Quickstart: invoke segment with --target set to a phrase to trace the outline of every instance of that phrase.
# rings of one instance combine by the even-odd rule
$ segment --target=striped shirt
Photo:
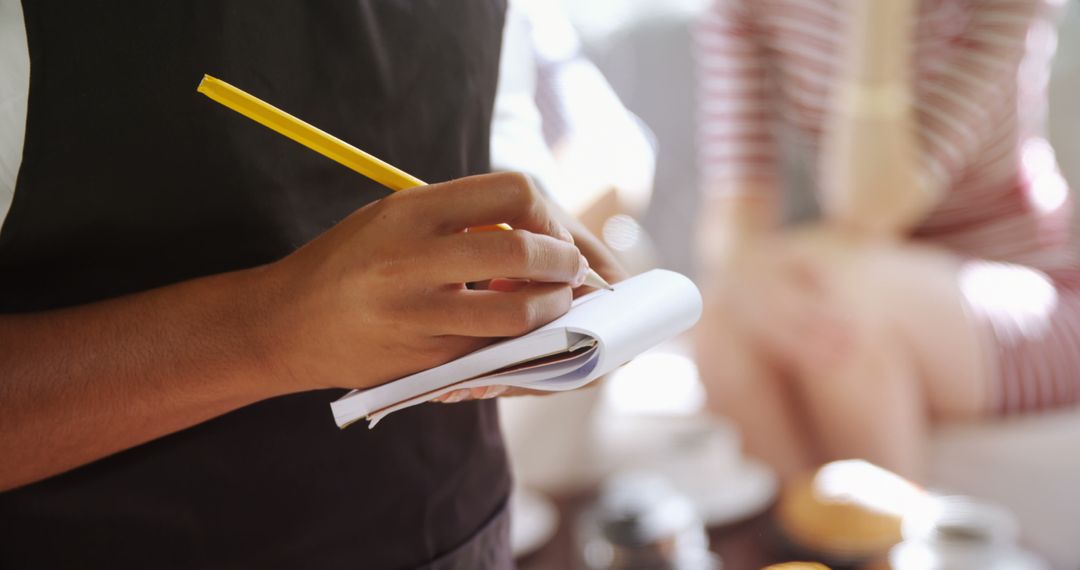
[[[921,175],[946,192],[942,201],[915,231],[915,235],[949,248],[970,260],[961,275],[972,312],[987,321],[996,339],[997,407],[1003,413],[1044,408],[1080,400],[1080,279],[1080,265],[1069,232],[1072,201],[1044,132],[1050,64],[1056,44],[1056,17],[1064,0],[921,0],[912,35],[911,76]],[[746,179],[776,179],[778,171],[778,132],[801,143],[815,157],[831,103],[830,92],[841,65],[848,22],[844,1],[887,1],[883,0],[716,0],[695,31],[700,71],[700,141],[704,179],[708,189],[738,186],[716,182]]]
[[[1017,177],[1057,174],[1057,167],[1047,145],[1035,141],[1034,155],[1028,159],[1026,142],[1042,140],[1046,106],[1045,90],[1055,41],[1054,4],[1044,0],[924,0],[920,5],[913,45],[915,109],[923,172],[935,185],[949,189],[948,196],[923,228],[931,231],[984,222],[1012,209]],[[774,177],[777,159],[776,124],[814,151],[821,136],[831,87],[839,65],[847,17],[842,0],[716,0],[696,31],[701,79],[701,120],[700,143],[705,180]],[[1063,205],[1064,185],[1037,197],[1036,207],[1049,211]]]

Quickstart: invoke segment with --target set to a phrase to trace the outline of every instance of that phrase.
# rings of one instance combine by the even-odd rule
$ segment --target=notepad
[[[455,390],[499,385],[514,386],[541,391],[565,391],[579,388],[622,365],[648,349],[689,329],[700,318],[702,307],[701,295],[693,282],[683,275],[668,270],[652,270],[614,285],[614,290],[599,290],[575,300],[569,312],[552,322],[528,334],[496,343],[445,364],[369,389],[352,391],[330,405],[336,422],[341,428],[367,418],[370,428],[394,412],[423,403]]]

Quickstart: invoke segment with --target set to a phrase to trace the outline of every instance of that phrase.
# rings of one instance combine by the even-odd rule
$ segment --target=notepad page
[[[581,339],[581,335],[569,332],[564,328],[543,328],[526,335],[494,344],[437,367],[430,369],[366,390],[355,390],[331,404],[336,419],[340,426],[343,417],[351,422],[372,412],[414,398],[419,395],[436,393],[440,388],[464,380],[477,377],[512,365],[567,351]]]
[[[593,339],[596,344],[595,354],[579,361],[580,366],[567,370],[565,366],[542,373],[543,368],[516,378],[511,374],[499,382],[542,390],[567,390],[582,386],[622,365],[642,352],[690,328],[700,316],[703,307],[697,287],[685,276],[665,270],[653,270],[616,284],[613,291],[600,290],[577,299],[567,314],[527,335],[493,345],[449,363],[379,387],[363,391],[354,391],[333,404],[335,418],[341,426],[373,413],[404,402],[413,402],[420,396],[434,393],[445,386],[475,379],[509,365],[566,350],[580,339]]]
[[[562,389],[556,384],[550,384],[558,379],[574,376],[584,370],[592,370],[591,364],[595,363],[597,355],[597,345],[594,343],[585,349],[563,354],[554,359],[543,359],[543,364],[523,366],[496,372],[450,385],[431,393],[416,397],[366,414],[370,428],[374,428],[381,419],[394,412],[416,405],[428,402],[444,394],[463,389],[480,388],[490,386],[512,386],[539,389],[547,391],[562,391],[575,389],[577,385],[566,385]]]
[[[597,291],[579,299],[577,305],[569,312],[543,328],[561,328],[596,339],[600,345],[599,360],[595,369],[580,382],[585,383],[610,372],[644,351],[689,329],[700,317],[703,305],[700,292],[690,279],[676,272],[657,269],[639,275],[614,285],[614,291]]]

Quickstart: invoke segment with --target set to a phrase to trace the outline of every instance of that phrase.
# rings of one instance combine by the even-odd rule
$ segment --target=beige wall
[[[1080,2],[1070,2],[1069,11],[1062,25],[1054,74],[1051,86],[1050,137],[1055,146],[1064,172],[1075,191],[1080,190]]]

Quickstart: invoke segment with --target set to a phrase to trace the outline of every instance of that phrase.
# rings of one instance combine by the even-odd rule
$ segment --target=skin
[[[549,208],[555,218],[570,232],[575,244],[586,258],[590,266],[611,285],[625,279],[629,276],[610,251],[582,221],[554,204],[549,204]],[[530,390],[518,387],[495,386],[462,390],[449,393],[432,401],[442,403],[455,403],[463,401],[501,397],[530,396],[551,396],[553,392]],[[516,291],[527,285],[526,281],[498,279],[487,284],[490,289],[502,291]],[[574,289],[574,298],[592,291],[588,286]],[[592,389],[599,385],[598,380],[581,389]]]
[[[724,286],[741,289],[743,294],[725,299],[713,294],[698,335],[701,363],[713,408],[734,418],[746,436],[747,451],[773,464],[784,477],[793,478],[825,462],[849,458],[863,458],[917,481],[923,480],[925,440],[931,421],[972,419],[984,416],[990,408],[986,385],[985,332],[970,319],[957,280],[964,263],[939,248],[908,243],[857,240],[825,223],[775,234],[755,247],[754,262],[737,262],[742,273]]]
[[[706,208],[703,234],[706,311],[696,333],[699,363],[712,410],[732,418],[741,428],[747,451],[771,464],[783,478],[794,478],[826,461],[861,457],[917,481],[923,479],[926,438],[932,420],[979,418],[988,412],[990,396],[986,392],[988,331],[970,317],[958,283],[964,262],[944,250],[907,241],[906,234],[940,201],[941,189],[920,187],[911,107],[879,113],[851,105],[840,87],[821,154],[825,221],[795,230],[776,229],[776,180],[718,180]],[[849,1],[852,17],[837,83],[855,90],[908,89],[910,64],[906,33],[915,17],[915,0]]]
[[[586,237],[581,247],[523,175],[496,173],[404,191],[367,206],[282,260],[265,266],[203,278],[91,304],[47,312],[0,316],[0,484],[0,492],[40,480],[267,398],[330,387],[370,387],[456,358],[500,337],[522,334],[565,313],[589,263],[581,253],[595,254],[593,238]],[[509,277],[529,281],[514,291],[467,290],[463,283]],[[467,228],[504,222],[518,229],[510,232],[463,232]],[[608,272],[603,254],[596,269]]]

